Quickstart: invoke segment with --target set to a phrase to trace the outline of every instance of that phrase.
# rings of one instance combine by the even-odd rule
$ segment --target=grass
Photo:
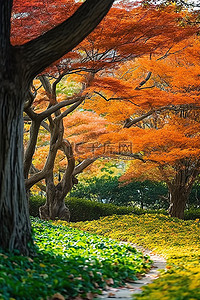
[[[148,257],[144,257],[142,253],[138,252],[131,246],[112,240],[108,238],[100,237],[95,234],[86,233],[74,228],[71,228],[59,222],[55,223],[42,221],[38,219],[32,219],[32,224],[34,231],[34,238],[37,249],[36,257],[25,257],[17,255],[17,253],[6,253],[0,250],[0,298],[5,300],[50,299],[54,294],[59,293],[67,299],[74,297],[85,298],[91,299],[94,294],[101,293],[102,289],[109,285],[117,286],[122,285],[126,279],[136,280],[138,275],[144,273],[150,268],[151,262]]]
[[[151,284],[145,287],[142,294],[133,297],[134,299],[149,300],[187,300],[200,299],[200,224],[198,218],[194,221],[185,221],[163,215],[159,215],[145,214],[147,215],[135,216],[131,215],[127,216],[113,216],[104,218],[90,222],[81,222],[70,225],[83,230],[97,233],[113,239],[117,239],[123,241],[127,241],[138,244],[150,249],[154,252],[164,256],[167,260],[167,271],[162,273],[160,277]]]

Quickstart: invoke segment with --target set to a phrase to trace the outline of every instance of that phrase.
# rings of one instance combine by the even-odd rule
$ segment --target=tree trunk
[[[169,191],[170,196],[170,200],[169,215],[173,217],[178,217],[176,218],[184,219],[184,211],[193,185],[195,181],[195,180],[199,174],[199,160],[193,161],[193,164],[191,164],[191,161],[187,159],[184,159],[179,161],[175,167],[176,173],[174,179],[170,182],[169,180],[167,183]]]
[[[171,191],[170,192],[170,200],[169,215],[172,217],[176,217],[180,219],[184,219],[184,211],[189,197],[189,193],[187,189],[182,187],[180,188],[176,188]]]
[[[56,185],[54,185],[53,177],[53,173],[51,173],[46,179],[46,201],[45,205],[40,207],[39,210],[40,218],[45,220],[49,220],[49,219],[53,220],[57,219],[67,221],[69,221],[70,217],[70,213],[68,208],[66,207],[65,202],[65,198],[66,194],[70,191],[66,190],[64,193],[62,187],[60,184]],[[71,185],[69,181],[69,186],[72,187],[72,183]],[[70,177],[69,180],[70,182]]]
[[[20,253],[28,255],[29,253],[28,244],[31,239],[31,228],[30,223],[23,176],[23,102],[25,94],[28,88],[25,77],[23,81],[21,76],[22,72],[19,72],[19,62],[16,58],[15,53],[10,43],[10,21],[12,6],[12,0],[0,1],[0,90],[0,247],[10,251],[17,249]]]
[[[31,239],[31,229],[29,217],[28,206],[23,177],[24,179],[23,170],[23,98],[21,94],[11,81],[5,80],[5,84],[1,83],[0,90],[0,171],[0,248],[12,250],[17,249],[22,253],[27,255],[29,254],[28,243]]]
[[[62,220],[69,221],[70,217],[70,213],[68,209],[65,204],[65,199],[66,195],[70,192],[74,184],[78,184],[78,180],[75,177],[74,173],[75,167],[75,160],[72,149],[71,144],[66,140],[62,140],[62,149],[66,156],[68,161],[68,165],[64,173],[62,180],[56,185],[54,183],[53,167],[48,173],[45,178],[46,184],[46,201],[45,205],[39,208],[40,219],[51,219],[53,220],[58,219]]]

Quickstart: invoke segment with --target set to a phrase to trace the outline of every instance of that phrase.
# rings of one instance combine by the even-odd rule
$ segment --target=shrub
[[[137,207],[123,206],[119,206],[112,204],[106,204],[80,198],[72,197],[66,199],[66,204],[70,211],[71,216],[70,219],[71,222],[88,221],[99,219],[101,217],[112,215],[123,215],[130,214],[141,215],[146,213],[151,214],[161,214],[168,215],[167,211],[163,209],[155,210],[157,209],[151,209],[145,210]],[[39,217],[39,207],[45,204],[45,198],[41,196],[35,195],[30,197],[29,205],[30,211],[30,215],[34,217]],[[191,220],[200,219],[200,209],[194,208],[194,207],[185,211],[185,220]]]
[[[191,208],[185,211],[184,218],[186,220],[193,220],[200,219],[200,208],[193,208],[195,207]]]
[[[66,205],[67,205],[70,211],[71,217],[70,216],[70,221],[74,222],[99,219],[101,217],[117,214],[118,215],[132,214],[133,213],[140,214],[144,213],[143,210],[139,209],[140,208],[127,207],[123,206],[121,207],[111,204],[105,204],[97,202],[84,199],[76,198],[68,198],[66,201]]]
[[[44,205],[44,204],[46,200],[45,198],[39,195],[31,195],[29,201],[29,211],[31,216],[35,217],[39,217],[39,207],[43,205]]]
[[[69,208],[71,217],[70,216],[70,221],[75,222],[79,221],[92,220],[99,219],[100,217],[112,215],[116,214],[119,215],[131,214],[134,213],[138,215],[143,213],[145,212],[141,209],[136,207],[137,208],[121,206],[120,207],[112,204],[105,204],[94,201],[78,198],[72,197],[74,198],[66,198],[66,206]],[[38,217],[39,215],[39,207],[45,204],[45,198],[40,196],[31,196],[29,201],[30,215],[34,217]]]

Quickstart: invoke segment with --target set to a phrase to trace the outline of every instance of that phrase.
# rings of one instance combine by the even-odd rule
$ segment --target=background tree
[[[85,198],[92,201],[96,201],[104,203],[111,203],[120,206],[136,206],[146,210],[147,208],[154,209],[167,209],[169,205],[166,199],[168,199],[167,194],[167,188],[165,184],[161,182],[155,182],[146,180],[141,182],[132,180],[131,182],[124,184],[120,181],[118,177],[109,176],[109,177],[104,176],[100,177],[94,177],[79,182],[79,183],[70,193],[71,197]]]
[[[111,101],[107,103],[106,111],[101,105],[99,110],[95,103],[89,103],[87,106],[104,115],[106,119],[110,122],[110,134],[103,135],[101,140],[105,142],[109,142],[115,145],[123,141],[131,144],[132,149],[130,154],[146,163],[134,162],[127,176],[123,176],[124,179],[135,177],[143,179],[154,179],[163,180],[167,183],[170,195],[170,214],[176,217],[183,218],[186,203],[193,185],[199,174],[199,139],[198,135],[199,121],[199,78],[198,74],[199,64],[199,40],[197,36],[185,43],[177,45],[165,54],[166,60],[160,59],[164,56],[151,56],[150,59],[144,58],[127,65],[122,68],[123,71],[120,76],[130,84],[134,86],[132,90],[132,97],[135,101],[124,107],[121,102],[115,103]],[[146,73],[147,75],[144,80],[141,81],[141,77]]]
[[[78,111],[72,115],[70,115],[82,102],[86,98],[79,92],[73,97],[68,97],[69,100],[63,100],[63,97],[56,96],[56,86],[60,80],[53,80],[52,85],[47,76],[39,76],[41,84],[42,82],[43,91],[41,91],[41,85],[39,85],[39,90],[36,98],[30,102],[26,102],[25,111],[27,115],[25,117],[25,122],[32,123],[29,130],[30,138],[27,143],[27,134],[25,140],[25,150],[24,171],[26,178],[25,182],[27,191],[36,183],[46,192],[46,205],[40,208],[40,216],[44,219],[53,219],[57,218],[69,221],[69,212],[65,205],[64,199],[75,183],[77,183],[75,176],[95,160],[97,158],[91,157],[87,157],[85,151],[82,156],[79,155],[79,163],[75,166],[75,157],[73,152],[81,153],[80,147],[83,142],[79,142],[83,140],[88,142],[96,139],[98,135],[105,131],[105,120],[98,116],[92,118],[100,129],[96,130],[92,124],[89,128],[84,126],[84,118],[88,121],[94,113],[90,112],[86,112],[82,114]],[[76,139],[76,143],[72,144],[73,139],[69,142],[68,137],[74,134],[79,136],[79,140]],[[45,185],[37,182],[42,180],[45,180]],[[51,100],[56,103],[50,106]],[[66,133],[65,128],[67,128],[68,135]],[[33,89],[37,90],[36,85]]]

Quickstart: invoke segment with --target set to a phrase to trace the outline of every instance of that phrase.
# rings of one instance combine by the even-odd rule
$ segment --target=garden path
[[[125,287],[115,288],[110,288],[106,291],[103,291],[102,295],[98,296],[97,300],[111,300],[112,297],[114,299],[113,300],[117,299],[122,300],[127,300],[132,299],[132,295],[142,292],[141,287],[146,285],[150,283],[157,278],[158,278],[159,274],[159,270],[165,269],[166,265],[166,263],[165,259],[161,256],[157,255],[150,250],[144,248],[134,244],[132,244],[138,251],[142,251],[145,254],[149,255],[152,260],[153,260],[153,264],[152,267],[149,272],[145,274],[146,275],[139,280],[138,280],[133,283],[126,283]]]

